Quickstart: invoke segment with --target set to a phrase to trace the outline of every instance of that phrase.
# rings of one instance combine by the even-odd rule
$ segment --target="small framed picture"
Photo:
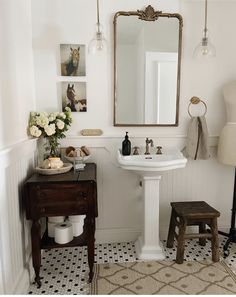
[[[86,88],[86,82],[62,82],[62,110],[65,111],[65,107],[69,107],[70,108],[72,112],[86,112],[87,110]]]
[[[61,44],[60,47],[61,67],[61,75],[64,76],[86,76],[85,45],[79,44]]]

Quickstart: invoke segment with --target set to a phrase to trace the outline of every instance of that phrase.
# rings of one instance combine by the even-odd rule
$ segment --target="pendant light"
[[[210,42],[208,34],[207,21],[207,14],[208,4],[207,0],[205,0],[205,23],[203,32],[203,36],[200,43],[197,46],[194,51],[193,56],[196,58],[206,58],[215,57],[216,53],[216,51],[214,45]]]
[[[91,54],[95,54],[107,50],[107,42],[102,31],[102,25],[100,24],[99,7],[99,0],[97,0],[97,20],[95,34],[94,38],[90,41],[88,48],[88,52]]]

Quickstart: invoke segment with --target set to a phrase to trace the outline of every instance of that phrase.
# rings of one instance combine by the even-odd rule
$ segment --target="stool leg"
[[[218,231],[217,222],[217,218],[213,218],[212,220],[211,227],[212,238],[211,242],[212,250],[212,261],[214,262],[218,262],[219,260],[219,244]]]
[[[168,234],[167,241],[167,248],[173,248],[174,241],[175,231],[175,226],[176,228],[175,221],[175,217],[174,210],[172,209],[170,222]]]
[[[206,227],[205,223],[199,223],[199,231],[200,235],[202,233],[206,233]],[[201,246],[205,246],[206,244],[206,238],[199,238],[199,243]]]
[[[187,225],[185,220],[181,218],[180,217],[179,233],[177,241],[178,241],[176,257],[176,263],[178,264],[182,264],[184,260],[185,241],[185,240],[184,236],[186,231],[186,227]]]

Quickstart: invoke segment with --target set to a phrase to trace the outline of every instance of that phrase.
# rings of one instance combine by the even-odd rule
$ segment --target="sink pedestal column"
[[[161,245],[159,238],[159,183],[162,176],[143,176],[143,181],[144,215],[143,213],[144,220],[143,231],[141,235],[135,243],[135,246],[137,257],[142,260],[161,260],[165,258]]]

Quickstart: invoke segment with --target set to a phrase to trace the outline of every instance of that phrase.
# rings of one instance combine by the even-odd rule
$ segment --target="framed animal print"
[[[61,75],[64,76],[86,76],[86,64],[85,53],[86,53],[85,49],[85,45],[79,44],[61,44],[60,46],[61,66]]]
[[[86,82],[62,82],[62,110],[65,111],[65,107],[69,107],[70,108],[72,112],[86,112],[87,110],[86,88]]]

